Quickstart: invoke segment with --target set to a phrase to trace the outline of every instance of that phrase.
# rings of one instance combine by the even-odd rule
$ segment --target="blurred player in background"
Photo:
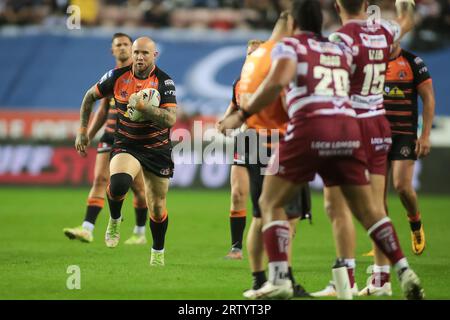
[[[253,218],[247,236],[247,248],[249,256],[250,268],[252,272],[253,282],[252,288],[244,292],[244,297],[248,298],[252,296],[256,290],[262,287],[267,280],[265,271],[264,250],[262,239],[262,227],[261,210],[258,202],[263,188],[263,181],[267,178],[262,172],[268,165],[260,158],[260,154],[270,156],[278,146],[276,141],[270,141],[272,131],[277,130],[281,138],[285,135],[288,118],[284,104],[285,97],[281,92],[275,100],[263,110],[246,119],[245,124],[247,128],[246,133],[256,132],[257,141],[242,142],[246,138],[241,135],[241,141],[237,148],[248,147],[245,151],[238,151],[238,155],[248,152],[242,160],[247,168],[250,179],[250,189],[253,207]],[[287,12],[283,12],[277,22],[270,39],[260,45],[252,54],[248,55],[242,70],[239,88],[240,106],[245,105],[266,77],[270,69],[271,63],[270,57],[272,49],[278,41],[292,33],[292,18]],[[309,186],[305,185],[293,196],[286,209],[291,225],[289,236],[294,237],[296,224],[300,218],[311,218],[311,203]],[[308,296],[303,287],[295,282],[291,265],[291,254],[289,254],[289,275],[295,296],[300,297]],[[238,114],[236,110],[219,124],[219,128],[223,133],[228,127],[226,123]]]
[[[273,160],[279,160],[279,167],[275,175],[266,176],[260,201],[264,220],[263,235],[265,248],[269,258],[269,281],[252,295],[254,299],[280,298],[285,299],[294,296],[288,270],[289,226],[283,207],[302,185],[313,179],[316,173],[320,174],[327,187],[339,186],[355,216],[395,267],[405,296],[409,299],[422,299],[424,294],[417,276],[410,268],[402,252],[394,227],[381,208],[375,203],[367,172],[366,154],[359,122],[348,97],[349,89],[349,80],[352,69],[353,56],[350,48],[339,43],[330,42],[321,36],[322,14],[320,3],[314,0],[293,0],[293,12],[296,28],[294,36],[285,39],[275,47],[272,53],[272,65],[269,75],[252,97],[248,105],[244,105],[232,123],[234,127],[274,100],[285,86],[290,85],[287,97],[290,120],[287,134]]]
[[[434,116],[435,100],[432,80],[427,67],[421,58],[401,48],[399,44],[396,43],[388,68],[384,94],[384,101],[387,117],[391,125],[393,144],[388,157],[392,171],[393,184],[407,213],[411,231],[412,249],[415,254],[420,255],[425,248],[425,235],[417,200],[417,195],[413,187],[413,177],[415,162],[418,158],[426,157],[430,152],[431,147],[430,136]],[[420,139],[417,135],[418,125],[418,94],[423,102],[423,110],[422,114],[423,124]]]
[[[90,142],[92,141],[97,133],[106,122],[105,132],[100,139],[97,149],[97,153],[94,172],[94,180],[87,201],[87,205],[85,217],[81,226],[73,228],[67,228],[63,229],[64,234],[71,239],[77,239],[83,242],[89,243],[93,241],[93,232],[96,220],[104,205],[104,200],[107,186],[109,182],[109,165],[111,149],[114,142],[114,133],[116,129],[117,115],[117,111],[113,98],[103,98],[99,108],[95,114],[92,122],[89,126],[87,134]],[[129,239],[125,241],[125,244],[143,244],[147,243],[145,235],[145,226],[147,218],[147,206],[145,196],[145,189],[142,175],[138,175],[133,182],[131,188],[134,194],[134,205],[136,217],[136,224],[133,234]],[[131,65],[131,49],[132,41],[131,37],[123,33],[115,33],[112,39],[112,54],[115,58],[116,62],[116,68],[120,68]]]
[[[170,138],[170,128],[176,123],[176,96],[174,82],[167,74],[155,65],[155,60],[158,53],[154,41],[147,37],[143,37],[135,40],[132,46],[132,66],[111,70],[102,77],[99,82],[87,91],[83,100],[80,112],[80,129],[76,139],[75,146],[79,154],[84,154],[88,143],[87,126],[94,101],[113,94],[118,112],[118,117],[115,137],[110,164],[110,183],[107,189],[108,200],[111,215],[105,237],[105,244],[112,249],[118,245],[120,238],[120,227],[122,219],[121,210],[124,199],[135,178],[139,175],[144,175],[147,202],[150,214],[150,227],[153,239],[150,262],[151,266],[164,266],[164,249],[165,237],[168,225],[168,216],[166,206],[166,197],[169,186],[169,178],[173,176],[172,145]],[[160,95],[160,103],[157,107],[153,105],[143,108],[143,90],[148,88],[156,89]],[[138,119],[133,117],[138,113],[128,111],[132,108],[138,110],[142,117]]]
[[[237,138],[235,138],[235,146],[233,163],[231,167],[230,177],[231,193],[230,218],[231,244],[231,249],[225,258],[235,260],[239,260],[243,259],[242,249],[243,241],[243,236],[246,224],[246,208],[249,189],[249,178],[247,170],[245,166],[245,154],[243,155],[239,154],[237,146]],[[232,99],[223,117],[224,119],[231,113],[239,108],[239,86],[240,76],[233,84],[233,88]],[[258,48],[262,41],[258,40],[249,40],[247,47],[247,56],[253,52]],[[246,130],[245,124],[241,130],[244,131]]]
[[[367,156],[371,188],[377,210],[386,214],[384,200],[387,166],[387,156],[392,143],[390,126],[385,116],[385,110],[383,104],[383,93],[386,71],[392,49],[394,43],[399,41],[402,36],[414,27],[414,0],[397,0],[398,16],[397,21],[389,21],[383,20],[379,17],[371,17],[367,16],[368,0],[337,0],[336,9],[342,21],[343,25],[338,31],[329,36],[332,41],[345,44],[352,49],[353,58],[352,73],[350,81],[350,98],[352,106],[356,112],[362,135],[364,148]],[[336,245],[337,258],[344,260],[347,268],[353,295],[359,294],[354,275],[356,266],[355,259],[355,232],[350,209],[340,188],[336,187],[325,187],[324,192],[326,210],[331,221]],[[374,271],[376,276],[371,279],[368,285],[372,291],[372,284],[379,283],[379,277],[384,277],[387,281],[382,290],[391,295],[391,288],[389,280],[390,261],[380,250],[376,250]],[[314,293],[313,296],[336,296],[335,283],[331,282],[324,290]],[[384,218],[390,222],[389,218]],[[367,292],[366,288],[362,291]]]

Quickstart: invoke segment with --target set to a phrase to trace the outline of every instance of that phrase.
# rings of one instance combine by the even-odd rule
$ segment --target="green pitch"
[[[241,292],[251,285],[247,258],[242,261],[228,261],[223,258],[229,249],[230,240],[228,219],[229,195],[228,191],[189,191],[171,190],[168,199],[168,207],[170,220],[166,243],[165,268],[149,267],[150,246],[127,246],[122,243],[131,234],[134,223],[134,214],[130,195],[124,205],[124,219],[121,243],[115,250],[106,248],[103,240],[108,214],[107,205],[100,215],[94,233],[94,243],[87,244],[69,240],[62,233],[62,228],[80,225],[84,214],[87,189],[0,188],[0,278],[0,299],[241,299]],[[422,196],[420,202],[427,240],[427,248],[422,256],[416,258],[411,251],[408,224],[399,201],[395,197],[390,197],[390,211],[407,257],[421,279],[429,299],[450,299],[450,214],[450,197]],[[334,248],[331,233],[331,228],[322,208],[322,196],[314,193],[313,204],[313,225],[301,221],[294,244],[294,267],[296,278],[310,291],[316,291],[323,288],[331,278],[330,267],[334,261]],[[357,268],[356,276],[359,287],[364,287],[367,275],[365,271],[372,259],[360,256],[370,248],[369,240],[362,229],[358,226]],[[81,272],[81,290],[70,290],[65,286],[69,275],[66,271],[70,265],[78,265]],[[394,298],[402,298],[399,285],[394,276],[393,282]],[[150,233],[147,228],[147,238],[151,239]]]

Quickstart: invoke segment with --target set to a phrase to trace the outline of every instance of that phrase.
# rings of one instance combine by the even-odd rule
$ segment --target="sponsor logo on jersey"
[[[322,53],[326,53],[339,55],[343,55],[343,51],[341,47],[337,44],[329,42],[320,42],[313,39],[308,39],[308,43],[311,49],[317,52]]]
[[[420,64],[424,62],[423,61],[420,57],[416,57],[414,61],[415,61],[416,64]]]
[[[113,70],[110,70],[110,71],[104,74],[99,81],[99,84],[103,83],[105,81],[112,76],[113,72]]]
[[[424,67],[419,70],[419,74],[422,74],[428,72],[428,68],[426,66]]]
[[[142,88],[144,84],[140,82],[139,82],[137,83],[136,84],[136,88],[137,92],[141,90],[142,90]],[[156,83],[154,82],[149,82],[147,86],[145,87],[148,88],[152,88],[156,87]]]
[[[405,98],[405,94],[402,90],[397,87],[395,87],[391,89],[389,87],[385,87],[385,90],[386,96],[394,98]]]
[[[120,92],[120,96],[123,98],[127,98],[128,94],[126,90],[121,90]]]
[[[362,33],[360,35],[362,42],[365,47],[371,48],[375,48],[380,49],[389,47],[388,46],[387,40],[385,36],[386,35],[370,35]]]
[[[166,80],[165,79],[164,84],[167,86],[175,86],[174,81],[170,79]]]
[[[398,73],[399,80],[400,79],[402,80],[406,78],[407,74],[405,70],[400,70]]]

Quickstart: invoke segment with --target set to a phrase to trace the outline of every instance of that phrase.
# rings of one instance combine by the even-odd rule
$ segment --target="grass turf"
[[[93,243],[87,244],[68,240],[62,233],[62,228],[80,225],[84,216],[87,189],[23,188],[0,188],[1,203],[0,208],[1,223],[0,228],[0,299],[241,299],[243,290],[250,286],[251,278],[246,257],[241,261],[230,261],[223,258],[229,248],[230,239],[228,218],[229,191],[170,190],[168,198],[169,226],[166,241],[166,266],[162,268],[149,267],[149,256],[150,244],[143,246],[125,246],[123,242],[131,234],[134,223],[134,214],[130,195],[124,205],[121,245],[114,249],[105,248],[103,238],[107,222],[108,210],[107,205],[98,218]],[[409,227],[399,200],[390,196],[390,212],[398,231],[403,249],[411,264],[421,278],[428,299],[450,299],[450,264],[449,235],[450,217],[447,213],[450,206],[450,198],[441,196],[423,196],[419,198],[427,239],[427,248],[422,256],[414,256],[411,251]],[[304,221],[300,223],[294,243],[294,254],[293,265],[296,277],[310,292],[322,289],[331,278],[331,267],[335,256],[330,224],[323,211],[321,194],[313,194],[313,224]],[[364,272],[372,259],[360,256],[370,248],[370,243],[364,231],[358,225],[357,267],[356,278],[360,288],[364,286],[367,276]],[[78,265],[81,271],[81,290],[69,290],[66,286],[69,265]],[[397,280],[393,277],[394,299],[402,298]],[[152,239],[147,228],[147,239]]]

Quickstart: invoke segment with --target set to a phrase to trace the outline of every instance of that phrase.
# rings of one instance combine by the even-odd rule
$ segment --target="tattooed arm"
[[[151,107],[153,108],[148,108],[144,111],[142,111],[146,120],[150,120],[152,121],[159,126],[165,128],[170,128],[175,124],[176,120],[176,107],[161,108],[157,107]]]

